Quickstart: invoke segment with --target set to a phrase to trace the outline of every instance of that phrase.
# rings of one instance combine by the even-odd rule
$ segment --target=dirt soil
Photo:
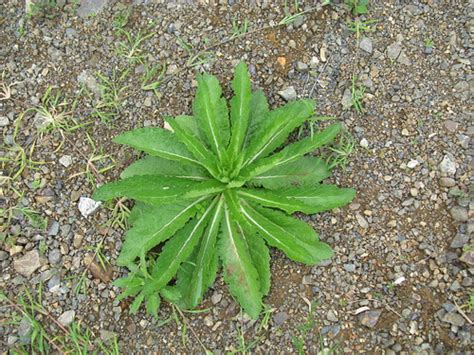
[[[107,342],[116,337],[121,353],[172,353],[177,352],[250,353],[469,353],[472,349],[474,253],[472,110],[473,77],[471,72],[474,1],[371,1],[368,14],[356,18],[340,0],[324,7],[317,1],[288,2],[288,6],[269,1],[220,1],[216,4],[187,1],[59,1],[52,7],[41,7],[31,16],[26,15],[23,1],[7,0],[0,5],[0,116],[1,142],[0,209],[0,288],[13,301],[27,290],[34,294],[42,287],[42,306],[54,317],[79,322],[91,329],[91,338]],[[313,216],[303,216],[336,251],[331,260],[315,267],[300,265],[272,249],[272,289],[265,300],[267,312],[255,322],[242,313],[219,276],[197,313],[182,313],[166,303],[160,307],[159,319],[150,318],[142,308],[136,315],[129,315],[130,300],[117,301],[120,290],[111,283],[127,271],[115,265],[125,231],[112,204],[105,204],[87,218],[80,214],[79,199],[90,197],[97,185],[114,179],[137,155],[110,141],[118,133],[141,126],[163,126],[163,116],[190,114],[197,72],[207,71],[219,77],[228,98],[233,68],[242,59],[248,63],[254,88],[263,88],[273,108],[293,98],[278,93],[293,86],[298,98],[315,98],[318,114],[333,116],[342,123],[355,147],[345,163],[335,169],[331,182],[357,189],[357,197],[349,206]],[[0,303],[0,348],[5,353],[13,351],[27,352],[32,330],[8,303]],[[156,91],[143,90],[144,74],[152,65],[166,65],[165,80]],[[361,113],[351,106],[353,78],[356,88],[364,88]],[[233,20],[241,26],[247,20],[249,33],[229,41]],[[289,25],[277,26],[286,15],[307,11]],[[52,333],[61,332],[41,313],[37,317]],[[351,27],[372,20],[357,34]],[[98,254],[91,269],[91,256]],[[107,271],[99,263],[104,258]],[[125,201],[119,207],[131,207]]]

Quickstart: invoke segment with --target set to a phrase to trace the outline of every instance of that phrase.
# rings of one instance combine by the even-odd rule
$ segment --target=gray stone
[[[58,249],[54,249],[49,252],[48,259],[51,265],[52,264],[58,264],[61,260],[62,256],[60,250]]]
[[[64,155],[59,159],[59,163],[65,167],[67,168],[68,167],[72,164],[72,157],[69,155]]]
[[[27,252],[24,256],[14,261],[14,267],[15,271],[24,276],[29,277],[36,270],[41,267],[40,261],[39,254],[37,250],[32,250]]]
[[[0,261],[4,261],[8,259],[9,258],[9,254],[6,252],[2,250],[0,250]]]
[[[60,276],[58,275],[54,275],[48,282],[48,288],[50,292],[55,293],[59,291],[60,281]]]
[[[387,56],[392,60],[396,60],[399,56],[401,51],[401,47],[400,43],[396,42],[393,43],[387,47]]]
[[[459,206],[454,206],[456,207],[451,208],[450,213],[453,219],[458,222],[467,222],[468,220],[468,213],[467,209]]]
[[[443,316],[442,321],[450,324],[456,326],[460,327],[464,325],[465,324],[465,320],[460,314],[456,313],[447,313]]]
[[[332,322],[338,322],[339,320],[334,311],[333,310],[329,310],[326,315],[326,319]]]
[[[77,79],[79,83],[84,85],[90,90],[97,96],[101,96],[102,94],[102,90],[97,81],[96,78],[85,70],[79,74],[79,75]]]
[[[367,229],[369,226],[368,222],[367,221],[361,214],[357,213],[356,216],[357,221],[361,228]]]
[[[439,165],[439,170],[443,173],[445,173],[449,175],[454,175],[456,172],[456,162],[454,161],[454,157],[450,154],[446,154],[443,159]]]
[[[440,186],[445,187],[452,187],[456,185],[455,180],[451,178],[447,177],[441,177],[439,181]]]
[[[359,47],[363,50],[368,53],[372,53],[373,49],[372,39],[371,41],[371,39],[367,37],[363,37],[359,44]]]
[[[77,10],[77,13],[80,17],[84,18],[88,18],[87,17],[99,14],[105,7],[106,6],[108,1],[106,0],[81,0],[81,4]]]
[[[101,203],[87,197],[80,197],[78,205],[78,208],[83,217],[87,218],[88,216],[92,214],[100,207]]]
[[[294,87],[292,86],[290,86],[281,91],[278,92],[278,93],[284,100],[289,101],[294,100],[297,98],[297,94]]]
[[[9,123],[9,121],[8,117],[4,116],[1,116],[0,119],[0,127],[4,127],[8,125]]]
[[[458,233],[453,239],[450,245],[451,248],[461,248],[469,242],[469,236],[465,234]]]
[[[400,63],[408,66],[411,65],[411,61],[410,60],[404,51],[401,51],[401,52],[398,57],[397,61]]]
[[[469,251],[465,251],[459,259],[461,261],[471,266],[474,266],[474,250],[467,250]]]
[[[222,299],[222,293],[218,292],[214,292],[212,296],[211,295],[211,300],[214,305],[218,304]]]
[[[48,231],[48,235],[52,236],[56,236],[58,234],[59,230],[59,224],[58,222],[53,220]]]
[[[299,61],[296,64],[296,70],[299,72],[303,72],[303,73],[308,71],[308,65],[303,62]]]
[[[369,328],[373,328],[376,324],[382,312],[381,310],[372,310],[363,313],[358,316],[358,318],[361,324]]]
[[[354,272],[356,270],[356,266],[353,264],[344,264],[343,266],[346,271],[349,272]]]
[[[279,312],[273,316],[273,321],[277,327],[283,324],[289,317],[287,313],[285,312]]]
[[[343,107],[343,109],[347,110],[348,109],[352,106],[352,94],[350,89],[348,87],[344,92],[341,101],[341,103]]]
[[[60,323],[64,326],[68,326],[69,325],[73,322],[75,315],[75,311],[71,310],[69,310],[60,315],[58,319],[59,323]]]

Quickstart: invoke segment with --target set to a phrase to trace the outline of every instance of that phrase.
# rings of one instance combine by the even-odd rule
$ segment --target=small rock
[[[368,148],[369,144],[366,138],[364,138],[359,142],[361,143],[359,143],[361,147],[366,148]]]
[[[446,120],[444,123],[445,128],[449,131],[452,132],[456,132],[458,128],[459,124],[457,122],[450,120]]]
[[[41,266],[40,261],[39,254],[37,250],[32,250],[27,252],[24,256],[14,261],[14,270],[24,276],[29,277],[36,270]]]
[[[89,73],[85,70],[81,72],[77,78],[77,80],[79,83],[84,85],[90,90],[97,96],[101,96],[102,94],[102,90],[95,77]]]
[[[459,259],[461,261],[471,266],[474,266],[474,250],[466,250]]]
[[[278,93],[284,100],[289,101],[294,100],[297,98],[297,94],[294,87],[292,86],[290,86],[281,91],[278,92]]]
[[[54,275],[48,282],[48,288],[50,292],[55,293],[59,291],[60,281],[60,276],[58,275]]]
[[[347,87],[344,91],[341,101],[341,103],[343,107],[343,109],[347,110],[347,109],[351,108],[352,104],[352,94],[350,89],[348,88]]]
[[[400,55],[398,57],[397,61],[400,63],[408,66],[411,65],[411,61],[410,60],[404,51],[401,51]]]
[[[84,236],[80,234],[77,234],[74,236],[73,243],[74,248],[79,249],[82,243]]]
[[[443,316],[442,321],[450,324],[456,326],[460,327],[464,325],[465,324],[465,320],[462,316],[457,313],[447,313]]]
[[[151,107],[152,105],[152,101],[151,96],[150,98],[149,96],[145,98],[144,102],[144,106],[147,107]]]
[[[222,294],[219,292],[214,292],[212,296],[211,295],[211,300],[214,305],[218,304],[221,300],[222,298]]]
[[[323,47],[320,48],[320,56],[321,62],[325,63],[327,60],[327,48],[323,46]]]
[[[339,321],[338,318],[333,310],[329,310],[326,315],[326,319],[332,322],[337,322]]]
[[[69,325],[74,321],[75,315],[75,311],[71,310],[69,310],[60,315],[58,319],[57,319],[59,323],[60,323],[64,326],[68,326]]]
[[[208,327],[212,327],[214,324],[214,322],[211,316],[210,317],[209,315],[204,318],[204,324]]]
[[[32,325],[30,320],[26,317],[23,317],[20,322],[18,326],[18,335],[22,343],[29,343],[30,341],[30,337],[32,329]]]
[[[469,236],[465,234],[458,233],[453,239],[450,245],[451,248],[463,248],[469,241]]]
[[[467,222],[468,220],[468,213],[467,209],[464,208],[459,206],[454,206],[456,207],[451,208],[450,213],[453,219],[458,222]]]
[[[357,221],[361,228],[367,229],[369,226],[368,222],[367,221],[361,214],[357,213],[356,216]]]
[[[376,324],[382,312],[381,310],[371,310],[373,311],[368,311],[363,313],[358,316],[358,318],[362,325],[363,325],[369,328],[373,328]]]
[[[8,259],[9,258],[9,254],[6,252],[2,250],[0,250],[0,261],[4,261]]]
[[[400,43],[396,42],[393,43],[387,47],[387,56],[392,60],[396,60],[399,56],[401,51],[401,47]]]
[[[112,331],[106,330],[101,329],[99,332],[100,336],[100,338],[103,342],[108,343],[112,341],[117,338],[117,334],[116,333]]]
[[[439,181],[440,186],[445,187],[452,187],[456,185],[455,180],[451,178],[447,177],[441,177]]]
[[[0,127],[4,127],[8,125],[9,125],[9,121],[8,117],[4,116],[1,116],[0,119]]]
[[[110,264],[106,264],[106,268],[103,268],[101,264],[97,263],[94,258],[90,255],[86,255],[84,258],[83,262],[85,266],[91,273],[95,278],[99,279],[104,282],[109,282],[112,278],[113,274],[113,270]]]
[[[407,164],[407,167],[411,169],[412,169],[419,165],[419,162],[418,161],[413,159],[414,160],[410,160]]]
[[[371,38],[365,37],[360,41],[359,47],[366,52],[370,54],[373,50],[373,46]]]
[[[108,0],[81,0],[81,4],[77,10],[77,15],[78,15],[82,18],[88,18],[89,16],[93,16],[98,14],[104,9],[107,4]]]
[[[354,272],[356,270],[356,266],[353,264],[344,264],[343,266],[346,271],[349,272]]]
[[[48,230],[48,235],[51,236],[56,236],[58,234],[59,230],[59,224],[58,222],[53,220]]]
[[[80,197],[78,205],[78,208],[82,216],[86,218],[97,210],[101,204],[101,202],[98,202],[90,198],[86,197]]]
[[[296,69],[299,73],[300,72],[304,73],[308,71],[308,65],[300,61],[299,60],[296,64]]]
[[[67,168],[68,167],[72,164],[72,157],[69,155],[64,155],[59,159],[59,163],[65,167]]]
[[[48,259],[51,265],[52,264],[58,264],[61,260],[62,256],[60,250],[58,249],[54,249],[49,252]]]
[[[289,317],[287,313],[285,312],[279,312],[273,316],[273,321],[277,327],[283,324]]]
[[[456,172],[456,164],[453,157],[449,154],[445,155],[439,166],[440,171],[449,175],[454,175]]]

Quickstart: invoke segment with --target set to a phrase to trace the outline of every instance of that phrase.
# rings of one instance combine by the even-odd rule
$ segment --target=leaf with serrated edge
[[[151,273],[152,278],[144,285],[144,291],[145,295],[150,295],[166,286],[176,273],[179,267],[189,256],[200,239],[213,211],[216,204],[217,198],[215,198],[202,215],[194,218],[190,221],[180,230],[166,243],[158,257]]]
[[[171,201],[179,201],[196,198],[217,193],[223,190],[226,186],[214,180],[199,182],[182,179],[147,175],[142,176],[135,176],[107,184],[102,186],[94,192],[93,199],[105,201],[114,198],[123,196],[147,203],[157,205],[167,204]]]
[[[251,229],[245,225],[237,224],[237,227],[246,242],[254,265],[259,275],[260,289],[263,295],[267,295],[270,289],[270,281],[271,277],[270,270],[270,257],[269,250],[265,243],[264,239],[256,233],[255,229]]]
[[[187,304],[189,308],[194,308],[200,303],[204,294],[207,289],[213,282],[215,278],[216,269],[213,263],[215,255],[215,248],[217,236],[222,217],[224,199],[221,197],[213,212],[213,215],[202,238],[201,244],[199,247],[199,251],[195,260],[195,265],[184,295],[187,300]]]
[[[197,120],[199,128],[203,133],[213,150],[217,155],[221,163],[228,163],[228,158],[226,152],[227,145],[229,140],[230,130],[229,124],[227,104],[225,99],[221,97],[222,92],[219,82],[214,76],[207,74],[202,74],[197,77],[198,87],[193,105],[193,115]]]
[[[341,126],[340,124],[334,124],[323,131],[310,137],[301,140],[286,147],[280,151],[266,158],[260,160],[242,170],[238,179],[242,181],[247,181],[271,169],[274,169],[280,166],[291,162],[305,154],[309,153],[333,140],[340,130]]]
[[[150,206],[139,219],[135,221],[134,226],[126,232],[125,240],[122,247],[122,250],[117,260],[117,265],[126,266],[136,258],[143,252],[147,252],[155,246],[166,240],[183,227],[186,222],[196,214],[196,206],[206,198],[204,197],[194,201],[188,201],[160,206]]]
[[[289,258],[309,265],[313,265],[332,256],[331,248],[326,244],[318,241],[318,238],[314,230],[307,224],[301,221],[288,216],[283,213],[278,211],[256,206],[251,206],[247,202],[243,201],[241,205],[241,211],[247,219],[250,224],[254,226],[257,230],[266,240],[268,244],[282,250]]]
[[[310,186],[316,185],[331,175],[328,165],[322,160],[315,157],[305,156],[270,169],[252,178],[247,184],[249,186],[263,187],[267,189],[275,189],[287,187]]]
[[[200,164],[198,160],[191,154],[183,143],[179,142],[175,134],[169,131],[156,127],[146,127],[123,133],[113,139],[114,142],[128,145],[135,149],[142,151],[154,156],[158,156],[166,159],[178,161],[189,164]]]
[[[222,261],[224,273],[224,279],[228,285],[230,293],[235,297],[245,311],[253,318],[257,318],[262,308],[262,294],[258,277],[258,273],[254,266],[246,244],[242,237],[237,231],[234,223],[231,219],[229,210],[226,204],[224,211],[224,217],[222,231],[222,235],[220,239],[219,254]]]
[[[261,126],[256,130],[254,135],[250,139],[250,144],[246,150],[244,166],[252,163],[258,159],[266,156],[284,143],[289,134],[296,128],[300,126],[304,122],[313,114],[314,104],[313,100],[300,100],[288,104],[273,111],[269,112],[269,116]]]
[[[211,177],[207,171],[201,166],[182,164],[178,162],[164,159],[164,158],[152,156],[147,156],[136,161],[130,165],[121,173],[120,177],[123,179],[138,175],[155,175],[200,181],[211,180]]]
[[[230,116],[231,122],[231,137],[229,145],[229,155],[235,162],[239,154],[246,135],[249,120],[251,96],[251,85],[249,76],[247,66],[244,62],[240,62],[236,67],[233,81],[232,82],[232,88],[234,92],[234,96],[231,100],[231,112]]]
[[[197,136],[193,135],[193,132],[189,130],[189,120],[193,118],[189,116],[179,116],[174,119],[168,119],[167,121],[174,131],[180,141],[186,145],[189,150],[200,163],[204,167],[208,170],[210,174],[217,178],[219,174],[218,175],[218,170],[215,162],[217,161],[216,157],[203,143]]]

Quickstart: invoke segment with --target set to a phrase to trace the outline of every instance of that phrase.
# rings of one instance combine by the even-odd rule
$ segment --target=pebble
[[[329,310],[326,315],[326,319],[329,321],[334,322],[338,322],[339,320],[334,310]]]
[[[212,296],[211,295],[211,300],[214,305],[218,304],[222,299],[222,293],[218,292],[214,292]]]
[[[358,223],[361,228],[367,229],[369,226],[368,222],[367,221],[360,213],[356,214],[356,218]]]
[[[67,168],[68,167],[72,164],[72,157],[69,155],[64,155],[59,159],[59,163],[65,167]]]
[[[67,326],[71,324],[74,320],[75,316],[75,311],[71,310],[68,310],[60,315],[58,319],[58,322],[62,324],[63,326]]]
[[[459,259],[461,261],[471,266],[474,266],[474,250],[468,250],[464,252]]]
[[[32,275],[34,271],[41,267],[39,254],[37,250],[32,250],[27,252],[24,256],[14,261],[14,267],[15,271],[24,276],[28,277]]]
[[[52,264],[58,264],[61,260],[62,256],[60,250],[58,249],[54,249],[49,252],[48,259],[51,265]]]
[[[290,86],[277,93],[284,99],[284,100],[289,101],[295,100],[297,98],[297,94],[295,88],[292,86]]]
[[[0,261],[4,261],[8,259],[9,258],[9,254],[6,252],[2,250],[0,250]]]
[[[80,234],[77,234],[74,236],[73,243],[74,248],[79,249],[82,243],[84,236]]]
[[[344,264],[343,266],[346,271],[349,272],[354,272],[356,270],[356,266],[353,264]]]
[[[366,138],[364,138],[359,142],[361,143],[359,143],[361,147],[366,148],[367,148],[369,147],[369,143]]]
[[[300,61],[299,60],[296,64],[296,69],[298,72],[302,72],[303,73],[307,72],[309,68],[308,69],[308,65]]]
[[[387,56],[392,60],[396,60],[399,56],[401,51],[401,47],[400,43],[396,42],[393,43],[387,47]]]
[[[460,327],[464,325],[465,324],[465,320],[462,316],[457,313],[447,313],[443,316],[442,321],[450,324],[456,326]]]
[[[453,239],[450,245],[451,248],[463,248],[469,241],[469,236],[465,234],[458,233]]]
[[[447,177],[441,177],[439,181],[440,186],[445,187],[452,187],[456,185],[455,180],[451,178]]]
[[[344,109],[346,110],[352,107],[352,94],[350,89],[348,88],[346,88],[341,99],[341,103]]]
[[[381,310],[373,310],[362,313],[358,317],[360,323],[369,328],[373,328],[376,324],[382,312]]]
[[[0,127],[4,127],[8,125],[9,125],[9,121],[8,117],[4,116],[1,116],[0,119]]]
[[[467,222],[468,220],[468,213],[467,209],[459,206],[454,206],[456,207],[451,208],[450,213],[453,219],[458,222]]]
[[[446,155],[445,155],[443,159],[439,165],[439,170],[443,173],[445,173],[449,175],[454,175],[456,172],[456,164],[452,155],[448,154]]]
[[[102,202],[98,202],[90,198],[86,197],[80,197],[78,205],[78,208],[83,217],[87,218],[87,217],[95,212],[100,206]]]
[[[50,236],[54,236],[58,235],[59,231],[59,224],[58,222],[53,220],[48,230],[48,235]]]
[[[276,313],[273,317],[273,321],[277,327],[283,324],[289,317],[287,313],[285,312],[278,312],[280,313]]]
[[[414,169],[417,165],[418,167],[419,163],[418,161],[413,159],[414,160],[410,160],[407,164],[407,167],[411,169]]]
[[[373,50],[373,46],[372,41],[371,39],[367,37],[363,37],[361,41],[360,42],[359,47],[366,52],[370,54],[371,54]]]
[[[85,19],[91,16],[94,16],[98,14],[103,11],[108,2],[108,0],[81,0],[81,4],[80,5],[77,9],[76,11],[78,16]]]

